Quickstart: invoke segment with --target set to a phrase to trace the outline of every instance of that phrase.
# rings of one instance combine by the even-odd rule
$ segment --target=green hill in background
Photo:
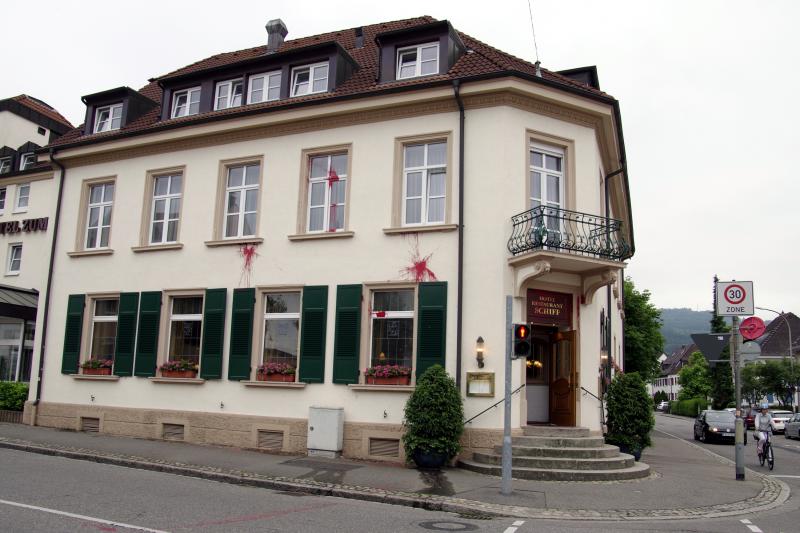
[[[691,333],[709,333],[711,314],[711,310],[701,311],[694,311],[688,308],[667,308],[665,309],[660,309],[662,322],[661,332],[665,339],[665,343],[664,352],[668,355],[681,346],[692,343]]]

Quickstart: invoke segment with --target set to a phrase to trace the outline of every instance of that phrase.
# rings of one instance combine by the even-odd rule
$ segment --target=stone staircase
[[[524,436],[512,437],[512,477],[519,479],[550,481],[609,481],[626,480],[647,477],[650,472],[650,467],[643,463],[634,461],[633,456],[620,453],[619,447],[606,444],[602,436],[591,436],[588,428],[545,426],[528,426],[523,428]],[[500,477],[502,461],[502,446],[496,446],[493,453],[475,453],[472,460],[460,461],[460,466],[468,470]]]

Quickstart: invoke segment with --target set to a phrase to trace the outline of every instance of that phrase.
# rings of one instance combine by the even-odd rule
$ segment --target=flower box
[[[197,370],[165,370],[161,369],[161,376],[165,378],[196,378],[197,374]]]
[[[411,375],[407,376],[395,376],[389,377],[367,376],[365,378],[367,384],[374,385],[410,385]]]
[[[101,367],[99,368],[82,368],[82,375],[111,375],[112,368],[108,367]]]
[[[295,374],[279,374],[275,373],[271,374],[258,373],[256,377],[257,381],[276,382],[295,382]]]

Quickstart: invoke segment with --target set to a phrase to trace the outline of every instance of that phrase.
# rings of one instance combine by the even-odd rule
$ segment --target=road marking
[[[512,526],[509,527],[505,529],[504,533],[516,533],[517,530],[519,526],[521,526],[526,522],[524,521],[519,520],[514,522],[513,522]]]
[[[509,527],[503,532],[506,533],[514,533],[517,531],[517,527]]]
[[[158,530],[114,521],[106,520],[94,517],[66,512],[53,509],[4,500],[0,500],[1,504],[38,511],[97,523],[124,528],[151,533],[170,533],[163,530]]]
[[[741,519],[740,522],[748,527],[748,529],[754,533],[763,533],[761,529],[758,527],[754,525],[752,525],[751,521],[747,519]]]
[[[747,524],[751,524],[751,521],[748,519],[744,519],[740,520],[742,522],[740,523]]]
[[[781,478],[787,478],[800,479],[800,475],[770,475],[770,477]]]

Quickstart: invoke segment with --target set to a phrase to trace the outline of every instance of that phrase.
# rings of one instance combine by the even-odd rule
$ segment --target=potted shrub
[[[198,365],[188,360],[183,359],[179,360],[168,361],[160,366],[159,369],[162,377],[171,378],[195,378],[197,375]]]
[[[645,383],[637,372],[623,374],[617,374],[611,382],[605,397],[607,408],[607,428],[606,442],[619,446],[623,453],[630,453],[638,461],[644,448],[651,445],[650,433],[656,422],[651,408],[652,401],[647,392]]]
[[[269,362],[258,366],[256,375],[257,381],[290,382],[294,382],[296,371],[295,367],[287,363],[279,363]]]
[[[366,384],[385,385],[409,385],[411,377],[411,368],[397,365],[375,365],[364,370]]]
[[[110,359],[91,359],[83,362],[80,366],[82,375],[111,375],[113,364],[113,360],[109,358]]]
[[[403,441],[407,458],[411,459],[421,468],[439,468],[457,455],[460,450],[460,438],[463,431],[463,408],[461,394],[454,381],[440,365],[434,365],[424,372],[417,380],[416,387],[407,402],[404,411],[404,422],[405,430]]]

